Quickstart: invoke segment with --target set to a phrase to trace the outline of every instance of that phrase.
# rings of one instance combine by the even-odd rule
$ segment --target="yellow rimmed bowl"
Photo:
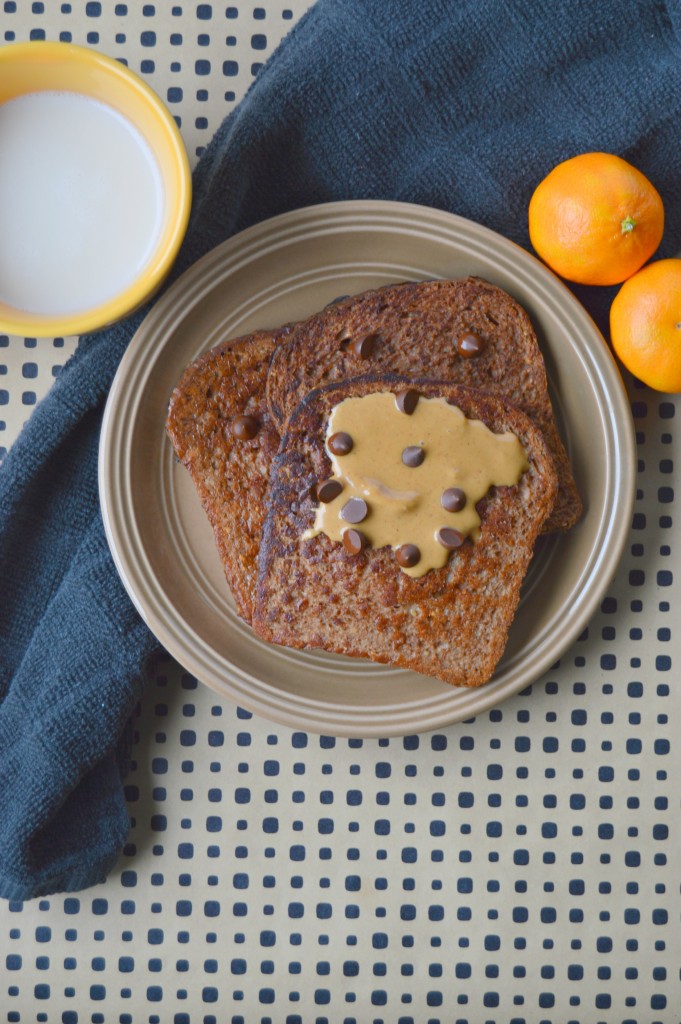
[[[156,242],[147,260],[131,282],[107,300],[73,313],[37,313],[16,307],[0,300],[0,332],[33,337],[49,337],[81,334],[99,329],[124,317],[142,304],[156,291],[170,271],[186,231],[191,205],[191,173],[185,147],[173,117],[158,96],[136,75],[120,63],[93,50],[67,43],[37,41],[11,44],[0,48],[0,105],[23,95],[45,91],[77,93],[111,107],[140,133],[154,156],[162,183],[162,221]]]

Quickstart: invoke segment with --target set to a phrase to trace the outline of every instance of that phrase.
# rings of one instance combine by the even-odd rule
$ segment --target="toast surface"
[[[270,418],[265,399],[265,383],[270,356],[288,328],[275,332],[260,332],[224,343],[201,356],[186,370],[171,397],[166,427],[177,456],[190,473],[212,528],[227,580],[241,617],[251,622],[257,577],[257,563],[261,532],[268,502],[270,467],[279,445],[279,435]],[[234,418],[245,414],[255,417],[260,426],[253,439],[238,440],[231,432]]]
[[[527,414],[542,431],[556,465],[560,490],[544,531],[569,529],[581,517],[582,507],[565,448],[558,433],[548,391],[544,361],[529,317],[519,304],[503,290],[479,278],[469,277],[452,281],[442,280],[392,285],[336,302],[295,327],[284,344],[273,354],[267,379],[267,402],[274,423],[282,434],[293,410],[311,389],[370,373],[393,373],[446,380],[501,396]],[[481,353],[467,359],[457,350],[457,339],[472,333],[484,343]],[[367,337],[371,339],[362,359],[352,343]]]
[[[263,528],[253,628],[264,640],[297,648],[317,648],[408,668],[456,685],[478,686],[490,678],[502,654],[536,538],[554,504],[558,483],[553,460],[541,432],[526,415],[503,399],[449,382],[381,374],[358,378],[313,390],[294,410],[271,472],[270,509]],[[496,433],[512,430],[525,448],[530,466],[516,486],[495,488],[478,505],[482,522],[479,541],[468,541],[452,552],[446,565],[415,579],[402,572],[390,547],[367,548],[355,556],[323,534],[304,540],[302,534],[314,524],[316,506],[315,485],[329,476],[331,465],[325,446],[326,425],[332,408],[345,399],[383,391],[399,392],[408,384],[425,397],[442,397],[460,408],[468,418],[481,420]]]

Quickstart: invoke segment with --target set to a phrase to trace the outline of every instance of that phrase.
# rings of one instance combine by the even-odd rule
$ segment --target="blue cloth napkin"
[[[447,209],[485,224],[529,248],[525,212],[534,187],[556,162],[582,151],[601,150],[622,154],[650,176],[663,196],[668,217],[661,255],[674,255],[681,239],[681,49],[677,34],[681,21],[678,0],[553,0],[318,0],[259,74],[247,97],[220,128],[196,170],[193,218],[177,264],[177,274],[225,238],[263,218],[309,204],[352,198],[391,198]],[[158,645],[138,617],[121,586],[107,548],[98,505],[96,459],[102,410],[118,363],[143,314],[84,339],[0,467],[0,896],[18,899],[89,886],[106,876],[124,843],[129,823],[121,782],[126,752],[126,724],[141,694],[145,665]],[[584,288],[577,292],[603,328],[612,290]]]

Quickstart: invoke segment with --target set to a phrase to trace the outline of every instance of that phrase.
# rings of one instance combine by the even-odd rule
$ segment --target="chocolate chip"
[[[352,341],[352,333],[348,327],[344,327],[336,334],[336,340],[339,344],[340,348],[344,350],[348,348]]]
[[[327,308],[344,301],[350,297],[349,295],[340,295],[330,301],[324,308]]]
[[[379,336],[378,334],[370,334],[362,338],[358,338],[349,345],[350,351],[358,358],[364,360],[368,359],[373,355]]]
[[[253,439],[257,434],[260,428],[260,424],[257,418],[251,415],[245,414],[236,417],[231,424],[231,430],[232,434],[236,439],[241,441]]]
[[[338,432],[331,435],[327,442],[328,449],[335,455],[342,456],[347,454],[353,449],[353,439],[347,432]]]
[[[423,462],[425,458],[425,450],[418,446],[407,446],[402,453],[402,460],[405,465],[411,468],[419,467]]]
[[[357,497],[351,497],[343,506],[340,513],[342,519],[353,524],[357,524],[363,521],[367,516],[369,511],[367,503],[361,498]]]
[[[461,546],[465,539],[463,534],[457,530],[449,527],[441,527],[438,531],[436,536],[439,543],[448,550],[453,550]]]
[[[441,506],[450,512],[457,512],[464,508],[467,499],[465,493],[461,488],[453,487],[445,490],[441,497]]]
[[[412,389],[407,389],[396,394],[395,399],[398,410],[407,415],[412,415],[418,403],[420,396],[418,392]]]
[[[361,531],[354,529],[348,529],[343,532],[343,544],[347,552],[352,555],[358,555],[367,545],[367,538]]]
[[[420,561],[421,555],[420,549],[414,544],[407,543],[400,546],[395,553],[396,560],[400,566],[406,568],[414,566]]]
[[[457,349],[460,355],[466,358],[470,358],[478,356],[483,352],[486,343],[481,337],[476,334],[471,332],[467,332],[460,336],[457,341]]]
[[[343,487],[339,480],[330,478],[317,484],[316,489],[316,496],[319,501],[326,504],[334,500],[342,491]]]

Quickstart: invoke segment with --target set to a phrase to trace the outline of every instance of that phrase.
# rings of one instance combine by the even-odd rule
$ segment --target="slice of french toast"
[[[276,332],[264,331],[225,342],[201,356],[187,368],[171,396],[166,427],[177,456],[189,471],[211,525],[226,577],[240,615],[247,621],[251,620],[257,576],[257,561],[262,527],[268,504],[270,467],[279,445],[279,435],[269,415],[265,398],[265,383],[270,356],[288,328]]]
[[[352,379],[313,390],[290,414],[287,431],[272,465],[269,509],[263,528],[253,628],[264,640],[296,648],[317,648],[411,669],[455,685],[478,686],[490,679],[503,652],[534,543],[554,505],[558,483],[552,455],[538,427],[506,399],[446,381],[380,374]],[[330,415],[347,399],[385,393],[398,394],[406,389],[417,390],[419,400],[439,398],[460,409],[468,420],[480,420],[495,434],[511,432],[524,448],[527,467],[515,485],[494,487],[475,505],[480,517],[479,537],[454,544],[443,565],[415,578],[404,572],[391,545],[375,547],[361,544],[362,526],[348,530],[360,534],[360,544],[332,541],[324,532],[310,537],[321,501],[320,484],[329,482],[332,467],[326,437]],[[384,478],[376,484],[377,493],[394,494],[390,459],[386,460]],[[389,422],[374,434],[390,438],[394,430]],[[415,446],[420,423],[414,416]]]
[[[267,378],[267,402],[274,423],[282,434],[293,410],[311,389],[368,373],[394,373],[443,379],[501,396],[526,413],[542,431],[556,466],[560,485],[555,506],[547,520],[543,531],[567,530],[579,520],[583,509],[563,443],[558,432],[548,390],[545,364],[531,321],[523,308],[503,289],[476,277],[395,284],[337,301],[296,326],[273,354]]]

